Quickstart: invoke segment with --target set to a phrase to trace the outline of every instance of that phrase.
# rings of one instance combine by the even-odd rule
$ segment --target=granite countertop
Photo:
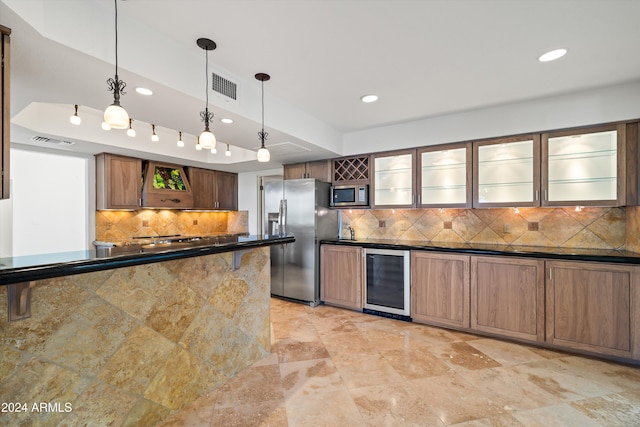
[[[67,252],[0,258],[0,286],[9,284],[104,270],[171,260],[240,250],[291,242],[295,241],[294,236],[246,235],[227,235],[222,238],[201,238],[197,240],[172,243],[154,243],[104,247],[93,250]]]
[[[405,240],[401,241],[380,239],[358,239],[354,240],[344,239],[325,239],[320,242],[326,244],[335,244],[375,248],[405,250],[418,250],[480,255],[497,255],[575,261],[608,262],[613,263],[640,264],[640,253],[621,250],[579,248],[522,246],[460,243],[450,242],[416,241]]]

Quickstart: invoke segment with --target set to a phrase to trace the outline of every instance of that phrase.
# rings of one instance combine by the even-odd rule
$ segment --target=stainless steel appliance
[[[363,206],[369,206],[368,196],[369,190],[368,185],[340,185],[340,186],[331,186],[330,205],[334,207]]]
[[[338,237],[338,212],[328,208],[329,194],[329,184],[312,179],[283,180],[263,178],[262,185],[263,196],[262,209],[263,234],[293,235],[297,239],[294,243],[271,246],[271,291],[273,295],[306,302],[313,306],[320,302],[319,281],[319,240]]]
[[[365,258],[366,262],[365,279],[364,312],[384,315],[398,319],[411,321],[410,314],[410,252],[408,251],[365,248]]]

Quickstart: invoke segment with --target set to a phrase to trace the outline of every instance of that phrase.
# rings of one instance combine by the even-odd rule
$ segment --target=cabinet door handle
[[[539,192],[537,189],[535,192],[535,200],[538,201],[539,197]]]
[[[547,201],[548,199],[547,190],[544,190],[544,200]]]

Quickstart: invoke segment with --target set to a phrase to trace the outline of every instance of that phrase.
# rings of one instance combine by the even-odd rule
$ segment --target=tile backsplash
[[[206,235],[222,233],[248,233],[248,211],[204,212],[169,210],[112,211],[96,211],[96,240],[103,241],[117,241],[128,240],[133,237],[169,235]]]
[[[356,238],[387,239],[394,240],[418,240],[444,242],[554,247],[637,250],[639,246],[632,237],[639,228],[632,224],[639,223],[635,209],[620,207],[615,208],[585,207],[579,212],[574,208],[535,208],[463,209],[426,209],[342,210],[343,236],[348,238],[349,232],[345,229],[349,224],[354,228]],[[629,224],[633,229],[627,230],[626,209],[634,209]],[[631,242],[627,249],[627,233]]]

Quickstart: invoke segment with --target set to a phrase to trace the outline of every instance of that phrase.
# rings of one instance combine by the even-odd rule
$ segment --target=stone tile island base
[[[0,425],[28,425],[32,426],[77,425],[151,426],[192,401],[214,389],[246,367],[270,354],[270,274],[269,247],[249,249],[242,258],[240,268],[232,272],[232,253],[214,254],[37,281],[32,292],[32,318],[11,323],[7,322],[7,288],[0,285],[0,404],[4,405],[0,414]]]

